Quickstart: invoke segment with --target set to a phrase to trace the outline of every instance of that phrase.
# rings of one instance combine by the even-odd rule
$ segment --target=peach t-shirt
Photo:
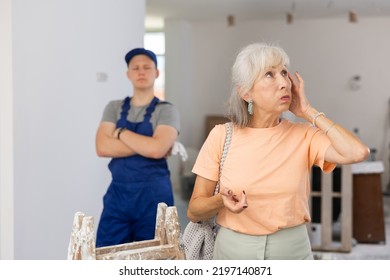
[[[218,214],[217,223],[224,227],[243,233],[254,235],[261,235],[273,233],[280,229],[295,226],[311,220],[308,202],[310,190],[310,173],[312,165],[317,165],[326,173],[332,172],[336,165],[324,161],[325,152],[331,143],[327,136],[320,130],[307,123],[294,123],[283,119],[280,124],[271,128],[239,128],[234,125],[231,144],[223,166],[220,182],[221,186],[228,188],[240,197],[243,190],[246,194],[249,207],[239,214],[235,214],[226,209],[222,209]],[[193,168],[193,173],[213,181],[218,181],[219,165],[226,133],[226,125],[215,125],[202,147]]]

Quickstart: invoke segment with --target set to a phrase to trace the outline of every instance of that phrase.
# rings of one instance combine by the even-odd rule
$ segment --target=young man
[[[127,76],[133,87],[133,95],[122,100],[115,100],[108,103],[103,113],[102,119],[96,135],[96,149],[98,156],[112,158],[109,164],[109,169],[112,175],[112,180],[104,197],[103,201],[104,205],[98,227],[96,245],[98,247],[113,245],[136,241],[154,239],[156,212],[158,203],[164,202],[169,206],[173,205],[173,193],[166,158],[178,135],[180,123],[178,110],[170,103],[160,101],[154,94],[154,83],[159,75],[156,56],[152,51],[141,48],[136,48],[126,53],[125,60],[128,66]]]

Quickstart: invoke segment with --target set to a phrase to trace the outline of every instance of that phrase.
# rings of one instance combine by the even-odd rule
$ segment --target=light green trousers
[[[281,230],[273,234],[267,235],[249,235],[240,233],[221,227],[218,232],[215,244],[213,258],[216,260],[313,260],[313,256],[310,241],[307,230],[306,225],[304,224],[298,226]]]

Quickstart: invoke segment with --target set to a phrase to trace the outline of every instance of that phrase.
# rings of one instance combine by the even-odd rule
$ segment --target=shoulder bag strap
[[[214,195],[218,194],[220,185],[220,179],[223,166],[224,162],[228,152],[230,146],[232,134],[232,122],[229,122],[225,124],[227,128],[226,136],[221,159],[219,170],[219,176],[218,181],[215,187],[214,194]]]

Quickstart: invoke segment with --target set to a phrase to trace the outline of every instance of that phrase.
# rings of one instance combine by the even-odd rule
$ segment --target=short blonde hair
[[[228,105],[228,116],[231,121],[237,125],[243,127],[247,126],[250,120],[250,116],[247,110],[247,106],[248,104],[241,96],[251,90],[256,80],[262,72],[269,67],[279,65],[284,65],[287,67],[289,64],[289,58],[285,51],[280,47],[274,44],[260,43],[253,43],[241,49],[232,68],[232,90]]]

